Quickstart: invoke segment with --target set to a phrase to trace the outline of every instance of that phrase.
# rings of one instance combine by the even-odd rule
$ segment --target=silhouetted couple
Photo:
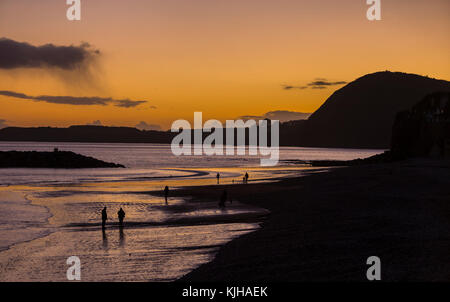
[[[101,213],[102,215],[102,229],[105,229],[106,221],[108,219],[107,216],[107,212],[106,207],[104,207]],[[120,209],[117,214],[118,214],[119,222],[119,224],[122,228],[123,224],[123,221],[125,217],[125,212],[121,207]]]

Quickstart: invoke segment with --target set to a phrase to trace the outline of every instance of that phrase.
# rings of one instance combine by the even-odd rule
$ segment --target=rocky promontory
[[[124,168],[123,165],[107,162],[68,151],[59,151],[56,149],[52,152],[22,151],[10,151],[0,152],[0,168],[64,168],[68,169],[73,168]]]

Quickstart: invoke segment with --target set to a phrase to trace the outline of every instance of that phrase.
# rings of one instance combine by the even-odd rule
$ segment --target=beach
[[[179,281],[290,281],[367,281],[366,272],[369,266],[365,263],[369,256],[378,256],[381,261],[381,280],[386,281],[450,281],[450,165],[448,161],[414,159],[395,163],[333,168],[328,172],[311,174],[304,177],[287,179],[272,183],[223,186],[233,199],[270,210],[270,215],[259,230],[234,239],[221,248],[212,262],[203,265],[183,277]],[[175,192],[180,196],[191,196],[196,200],[207,200],[217,196],[217,187],[192,187]]]
[[[4,170],[4,177],[17,183],[0,187],[0,210],[3,214],[0,259],[0,281],[66,281],[67,258],[74,255],[81,258],[83,281],[366,281],[367,257],[376,256],[381,259],[383,281],[448,281],[450,268],[450,162],[417,158],[396,163],[314,168],[295,165],[267,169],[244,167],[235,167],[144,170],[129,169],[118,173],[108,170],[61,172],[50,170]],[[108,207],[109,218],[104,233],[101,228],[100,211],[104,206]],[[116,213],[121,206],[127,213],[124,229],[118,226]],[[228,192],[226,206],[222,209],[217,204],[224,189]],[[239,178],[243,171],[250,171],[250,181],[245,185]],[[170,187],[168,202],[164,198],[162,188],[167,183]],[[216,171],[221,171],[220,185],[215,178]],[[32,173],[38,177],[26,178],[23,173]],[[59,180],[59,174],[68,176]]]
[[[246,196],[250,188],[256,188],[255,197],[264,192],[275,201],[279,200],[278,184],[293,179],[328,173],[326,167],[313,167],[296,163],[298,159],[349,159],[378,154],[381,150],[353,150],[298,148],[281,149],[282,165],[270,168],[263,168],[255,165],[259,160],[251,157],[231,158],[178,158],[170,154],[170,146],[158,145],[137,145],[132,148],[122,144],[75,144],[58,144],[59,150],[74,150],[78,153],[110,162],[124,163],[127,168],[117,169],[108,168],[92,169],[28,169],[24,168],[0,169],[0,226],[2,230],[0,241],[0,281],[66,281],[67,259],[72,256],[80,257],[82,269],[82,281],[173,281],[181,278],[199,266],[212,261],[222,246],[238,238],[259,230],[263,221],[271,221],[274,210],[264,204],[258,205]],[[54,143],[1,143],[1,150],[52,150]],[[226,207],[220,208],[218,203],[224,187],[229,188]],[[117,212],[122,207],[126,213],[124,229],[118,226]],[[101,210],[107,206],[108,218],[104,233],[101,227]],[[250,174],[250,183],[242,184],[242,178],[246,171]],[[170,187],[167,203],[162,193],[165,185]],[[216,178],[216,173],[220,173],[219,185]]]

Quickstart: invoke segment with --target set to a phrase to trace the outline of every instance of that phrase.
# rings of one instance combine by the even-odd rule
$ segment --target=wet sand
[[[81,262],[81,281],[85,282],[150,281],[173,281],[202,263],[208,262],[221,245],[237,236],[253,231],[253,225],[236,223],[214,225],[197,225],[177,227],[140,227],[128,228],[108,227],[103,233],[100,228],[82,229],[61,229],[47,236],[14,245],[1,253],[0,270],[0,281],[5,282],[62,282],[67,281],[66,273],[68,266],[65,261],[72,256],[78,256]]]
[[[139,193],[147,183],[115,183],[80,184],[71,186],[24,186],[2,187],[0,191],[0,212],[2,216],[0,243],[0,281],[66,281],[67,257],[76,256],[81,259],[82,281],[174,281],[201,264],[210,261],[220,246],[236,237],[253,231],[259,227],[258,222],[267,215],[267,211],[237,202],[231,207],[220,209],[215,202],[187,203],[181,198],[170,197],[167,202],[162,198]],[[109,218],[104,233],[101,228],[100,211],[104,206],[108,207]],[[126,210],[126,217],[124,227],[119,229],[116,213],[121,206]],[[162,183],[149,183],[154,188],[161,187]]]
[[[271,213],[260,229],[235,239],[221,248],[212,262],[204,264],[179,280],[186,281],[366,281],[367,261],[368,256],[378,256],[381,260],[381,278],[385,281],[450,281],[450,161],[410,160],[396,163],[337,168],[333,168],[330,172],[312,174],[306,177],[286,179],[275,183],[195,187],[187,188],[172,192],[172,196],[190,196],[192,201],[218,199],[225,187],[233,200],[268,209]]]

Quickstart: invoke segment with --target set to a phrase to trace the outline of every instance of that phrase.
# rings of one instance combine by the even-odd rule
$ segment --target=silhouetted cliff
[[[378,155],[363,159],[358,159],[347,161],[315,161],[309,162],[314,166],[338,166],[383,163],[396,161],[416,157],[450,158],[450,92],[435,92],[427,96],[408,110],[400,111],[396,116],[392,131],[392,140],[390,150]]]
[[[391,152],[397,157],[414,157],[418,156],[433,157],[450,157],[450,92],[438,92],[426,96],[424,99],[415,105],[409,110],[398,112],[393,128]]]
[[[350,83],[344,87],[334,92],[318,110],[306,121],[296,121],[285,123],[280,128],[282,145],[312,146],[321,147],[389,148],[391,140],[391,131],[397,112],[409,109],[418,102],[426,95],[436,91],[450,91],[450,81],[438,80],[413,74],[386,71],[366,75]]]

